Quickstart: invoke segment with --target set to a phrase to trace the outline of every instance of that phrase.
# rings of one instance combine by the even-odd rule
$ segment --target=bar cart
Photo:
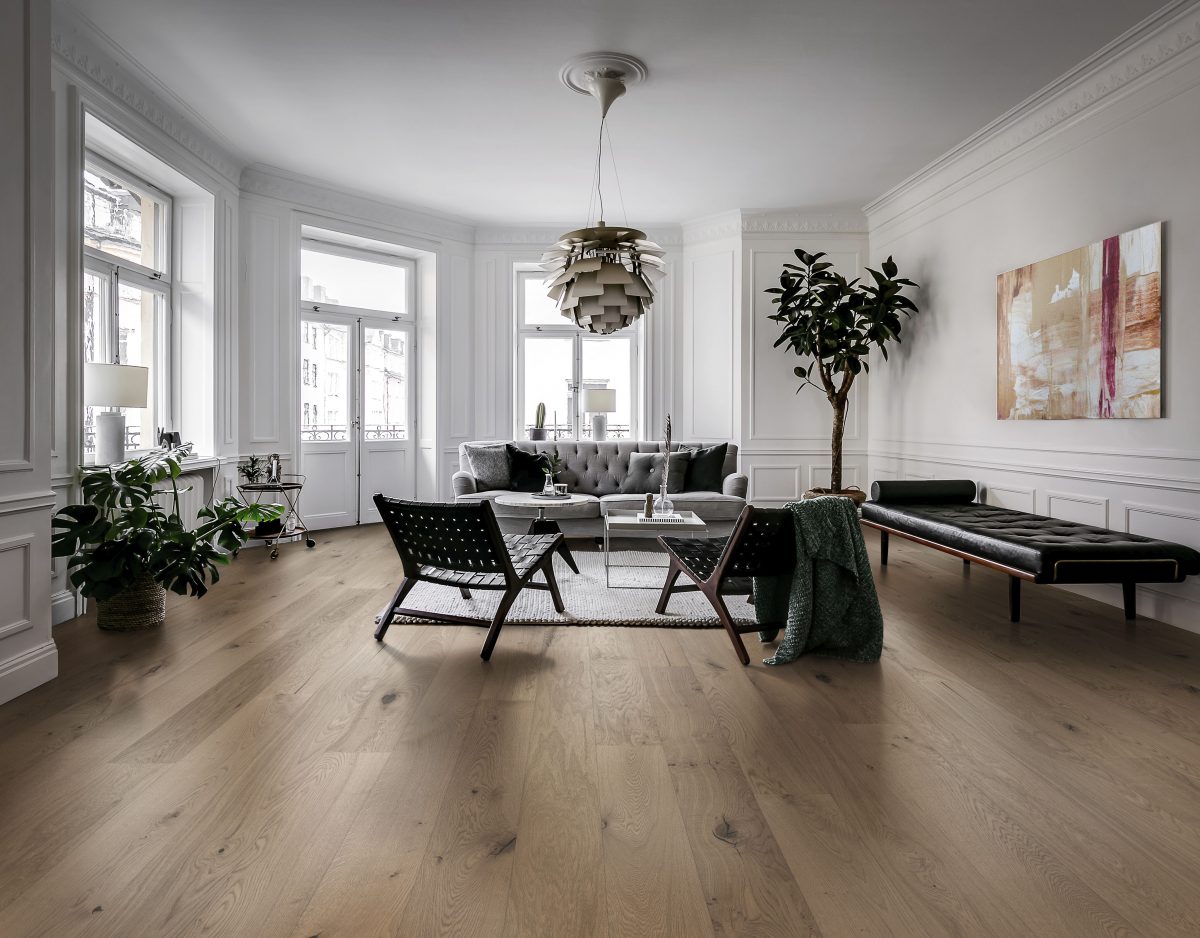
[[[249,535],[251,540],[261,540],[271,549],[270,560],[277,560],[279,543],[304,539],[307,549],[317,545],[299,511],[299,504],[306,476],[298,474],[281,474],[278,481],[242,483],[238,485],[239,494],[245,504],[251,505],[260,503],[265,496],[279,496],[285,508],[283,516],[277,520],[259,523]]]

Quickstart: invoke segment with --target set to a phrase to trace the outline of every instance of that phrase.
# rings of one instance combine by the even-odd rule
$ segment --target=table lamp
[[[583,408],[585,412],[592,414],[592,440],[599,442],[607,439],[607,414],[616,411],[616,394],[615,389],[605,388],[585,388],[583,394]]]
[[[97,465],[109,465],[124,462],[126,417],[118,408],[143,408],[147,406],[148,367],[100,363],[86,363],[84,377],[85,403],[90,406],[111,408],[94,414]]]

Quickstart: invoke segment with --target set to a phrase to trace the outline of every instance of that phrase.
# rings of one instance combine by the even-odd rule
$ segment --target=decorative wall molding
[[[475,226],[469,221],[414,208],[359,192],[338,188],[322,181],[263,164],[256,164],[243,169],[240,178],[240,187],[243,193],[291,203],[321,212],[331,213],[378,224],[425,238],[433,237],[471,244],[475,239]]]
[[[76,11],[55,3],[53,10],[51,50],[61,63],[110,95],[119,103],[139,115],[236,187],[244,162],[236,155],[235,148],[198,114],[93,23]]]
[[[1109,524],[1109,509],[1110,499],[1103,497],[1093,496],[1070,492],[1046,491],[1046,502],[1047,514],[1055,518],[1108,528]],[[1082,506],[1092,510],[1096,517],[1087,517],[1069,516],[1056,513],[1056,504],[1060,502]]]
[[[986,169],[990,164],[1022,147],[1073,124],[1089,112],[1093,112],[1176,63],[1176,59],[1200,56],[1200,4],[1195,0],[1173,0],[1090,57],[864,207],[873,230],[907,208],[946,192],[953,184],[946,180],[938,180],[935,193],[921,193],[938,176],[953,172],[957,182]]]

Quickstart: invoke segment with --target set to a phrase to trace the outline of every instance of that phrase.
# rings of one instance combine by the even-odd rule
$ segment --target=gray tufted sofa
[[[570,493],[589,496],[587,503],[569,506],[568,512],[554,514],[564,534],[578,536],[597,535],[603,532],[602,513],[609,509],[634,510],[644,506],[645,494],[620,494],[621,485],[628,472],[630,453],[655,453],[663,451],[661,441],[620,441],[604,442],[578,441],[543,442],[517,441],[514,445],[530,453],[557,453],[561,461],[561,470],[556,481],[567,483]],[[729,534],[746,501],[747,477],[737,472],[737,446],[729,442],[723,469],[722,491],[684,492],[670,496],[678,510],[693,511],[707,522],[711,535]],[[503,490],[478,491],[464,445],[459,446],[460,470],[453,475],[453,491],[457,502],[491,500],[503,533],[523,533],[529,526],[530,512],[493,503],[497,496],[507,493]],[[709,443],[673,443],[672,451],[682,448],[693,449],[713,445]]]

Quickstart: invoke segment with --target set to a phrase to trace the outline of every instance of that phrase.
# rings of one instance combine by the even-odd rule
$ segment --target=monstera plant
[[[767,289],[778,309],[768,317],[783,327],[774,347],[785,346],[803,361],[792,370],[801,383],[796,393],[808,385],[823,393],[833,409],[831,489],[814,489],[814,494],[843,494],[861,502],[864,493],[842,489],[842,450],[849,393],[858,375],[869,370],[867,359],[873,345],[887,358],[889,342],[899,342],[903,319],[919,311],[914,302],[901,291],[917,284],[898,275],[898,267],[889,256],[878,271],[867,268],[872,281],[850,280],[835,272],[822,251],[814,254],[799,249],[794,252],[799,264],[785,264],[777,287]]]
[[[283,510],[277,505],[246,505],[231,497],[201,509],[190,525],[180,514],[181,450],[158,451],[122,464],[84,469],[81,478],[82,503],[65,507],[53,517],[52,555],[69,558],[70,580],[82,596],[97,602],[97,624],[104,629],[125,630],[160,625],[165,618],[165,589],[183,595],[203,596],[219,578],[218,568],[248,539],[244,524],[277,519]]]

